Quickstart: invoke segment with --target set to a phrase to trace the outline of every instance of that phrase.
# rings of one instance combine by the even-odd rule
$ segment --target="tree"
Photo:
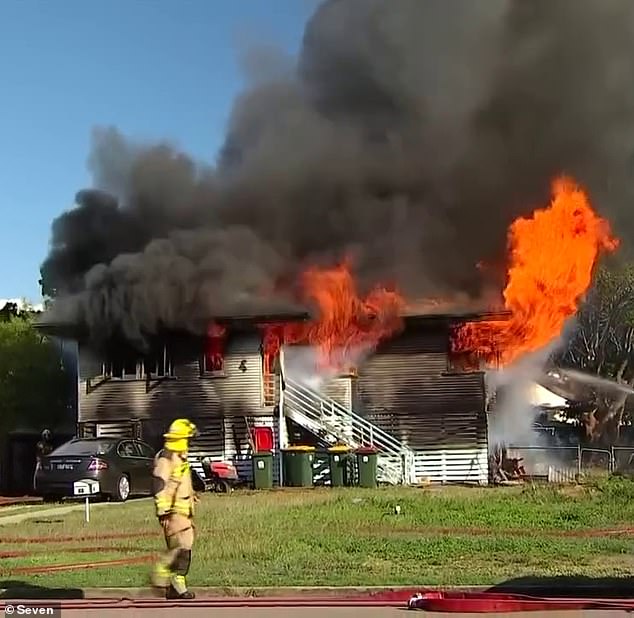
[[[11,301],[6,302],[0,309],[0,321],[5,322],[15,318],[30,319],[39,312],[34,309],[32,304],[25,299],[22,299],[20,305]]]
[[[60,355],[52,342],[38,333],[33,326],[31,319],[13,316],[8,319],[0,322],[0,434],[15,429],[21,424],[29,426],[40,426],[53,425],[64,416],[68,406],[69,382]]]
[[[594,284],[578,314],[576,327],[560,360],[563,365],[579,369],[627,386],[634,386],[634,264],[611,268],[602,267],[597,273]],[[618,440],[620,427],[624,418],[628,393],[626,389],[603,388],[599,386],[591,387],[592,403],[590,410],[582,413],[580,419],[585,429],[589,442],[613,444]]]

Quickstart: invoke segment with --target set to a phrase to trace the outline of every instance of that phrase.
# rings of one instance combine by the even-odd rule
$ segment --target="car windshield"
[[[51,453],[52,456],[69,455],[105,455],[112,451],[115,443],[110,440],[80,440],[66,443]]]

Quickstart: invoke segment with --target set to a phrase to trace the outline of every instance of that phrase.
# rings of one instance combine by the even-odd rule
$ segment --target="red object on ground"
[[[114,566],[119,566],[139,563],[150,562],[157,558],[153,555],[142,555],[140,556],[84,563],[44,565],[29,567],[19,567],[0,570],[3,575],[26,574],[48,573],[60,571],[79,570],[90,568],[108,568]]]
[[[233,597],[198,597],[194,600],[182,601],[167,601],[161,598],[125,599],[90,599],[62,600],[58,603],[62,610],[79,609],[116,609],[174,607],[254,607],[401,607],[405,608],[407,601],[399,595],[358,595],[346,597]],[[443,592],[426,594],[435,595],[435,599],[427,598],[427,605],[409,605],[409,609],[451,613],[506,613],[538,611],[577,610],[615,610],[625,611],[634,609],[634,600],[606,599],[556,599],[514,595],[479,593],[461,599],[456,596],[445,597]],[[24,601],[30,605],[36,606],[39,601]],[[19,599],[14,599],[9,602],[14,605]],[[0,607],[4,608],[5,603],[0,603]]]
[[[163,598],[127,599],[84,599],[55,601],[56,605],[62,610],[83,609],[115,609],[177,607],[203,607],[208,608],[263,607],[267,608],[274,607],[404,607],[406,602],[402,599],[396,600],[383,600],[366,597],[345,597],[341,598],[333,597],[273,597],[269,598],[247,597],[198,597],[192,600],[180,601],[168,601]],[[32,607],[46,604],[42,601],[24,601],[17,599],[11,599],[9,603],[4,601],[0,602],[0,608],[4,609],[6,604],[25,603]]]
[[[257,453],[266,453],[271,452],[274,448],[274,437],[272,428],[268,427],[255,427],[251,429],[254,452]]]
[[[128,547],[104,546],[90,546],[88,547],[68,547],[59,549],[57,550],[63,553],[132,553],[147,552],[147,550],[142,548]],[[32,550],[12,550],[8,551],[0,551],[0,559],[7,558],[12,558],[31,557],[35,555]],[[0,566],[0,573],[3,570]]]
[[[364,594],[358,593],[345,596],[244,597],[199,597],[186,601],[167,601],[162,598],[119,599],[107,598],[59,600],[60,609],[115,609],[177,607],[357,607],[398,607],[446,613],[505,613],[566,610],[600,610],[625,611],[634,609],[634,599],[601,599],[547,598],[501,593],[428,592],[413,596],[411,591],[400,590]],[[0,601],[0,609],[8,602],[14,606],[18,599]],[[45,601],[29,601],[24,602],[34,607]]]
[[[63,536],[37,537],[0,537],[0,542],[8,544],[37,544],[60,543],[72,542],[76,543],[81,542],[90,542],[97,543],[104,540],[113,540],[144,537],[156,537],[156,533],[152,531],[141,531],[134,533],[128,533],[93,535]]]
[[[230,463],[224,462],[209,462],[209,471],[217,475],[217,477],[221,479],[236,480],[238,479],[238,474],[236,469],[234,465]]]
[[[499,593],[477,592],[453,592],[435,591],[418,594],[411,598],[408,605],[409,609],[416,609],[430,612],[451,613],[508,613],[538,611],[577,610],[634,610],[634,600],[626,599],[560,598],[541,597],[526,595]]]

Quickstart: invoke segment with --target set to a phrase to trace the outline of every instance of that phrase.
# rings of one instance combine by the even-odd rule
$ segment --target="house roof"
[[[406,313],[402,316],[406,327],[427,326],[445,327],[455,323],[482,321],[503,321],[511,315],[507,312],[466,311],[462,312],[417,312],[413,311]],[[297,312],[256,313],[226,316],[217,316],[213,320],[221,324],[230,325],[237,328],[251,326],[256,323],[297,322],[310,320],[312,316],[308,311],[295,311]],[[35,323],[36,328],[46,334],[63,338],[82,339],[89,336],[88,325],[56,320],[46,311]]]
[[[470,312],[464,312],[436,313],[432,312],[428,313],[405,313],[403,316],[405,323],[409,325],[428,323],[428,324],[439,323],[459,323],[485,321],[504,321],[510,318],[510,312],[492,312],[488,311]]]
[[[310,314],[306,312],[298,312],[292,313],[284,312],[286,313],[268,314],[250,314],[227,316],[218,316],[214,318],[215,322],[226,325],[231,325],[237,327],[248,325],[279,322],[305,321],[311,318]],[[47,314],[43,314],[34,324],[37,329],[46,334],[63,338],[80,339],[89,336],[89,329],[87,325],[75,323],[57,321],[51,320]]]

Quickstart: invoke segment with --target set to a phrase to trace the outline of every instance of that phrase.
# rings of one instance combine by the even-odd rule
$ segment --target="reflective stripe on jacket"
[[[157,516],[173,513],[192,518],[194,510],[194,499],[190,466],[189,462],[177,453],[164,449],[156,455],[153,475],[156,479],[157,487],[154,494],[154,498]]]

